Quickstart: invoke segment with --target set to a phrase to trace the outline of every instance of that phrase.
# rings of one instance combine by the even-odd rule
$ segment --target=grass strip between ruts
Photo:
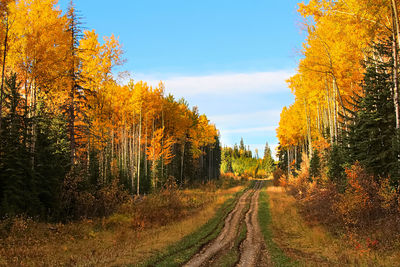
[[[271,215],[270,211],[268,193],[267,195],[265,186],[261,191],[259,197],[259,206],[258,217],[260,226],[264,239],[266,246],[271,258],[272,264],[275,266],[299,266],[298,262],[294,261],[287,256],[285,254],[277,245],[273,240],[273,235],[271,227]]]

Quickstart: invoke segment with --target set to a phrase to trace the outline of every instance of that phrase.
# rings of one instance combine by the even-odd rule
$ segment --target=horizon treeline
[[[113,68],[124,63],[122,46],[115,36],[105,37],[100,42],[95,30],[82,30],[81,23],[72,2],[65,13],[58,9],[56,0],[0,0],[0,67],[1,75],[0,110],[0,216],[23,214],[45,218],[66,219],[87,216],[102,216],[110,212],[113,204],[128,194],[144,194],[157,191],[167,184],[182,186],[195,182],[205,182],[219,177],[221,152],[218,131],[205,115],[201,115],[196,107],[190,108],[184,99],[177,100],[171,95],[164,95],[164,86],[161,82],[156,88],[144,82],[131,80],[123,85],[114,75]]]
[[[259,178],[257,177],[267,178],[274,171],[275,167],[275,162],[272,156],[272,152],[267,142],[264,149],[264,154],[262,158],[259,157],[257,148],[254,156],[249,146],[246,146],[242,137],[238,146],[236,143],[233,147],[228,147],[226,146],[222,148],[221,168],[221,172],[225,174],[232,174],[236,176]]]
[[[386,1],[354,0],[347,1],[311,0],[308,4],[300,3],[298,11],[304,19],[304,26],[307,32],[307,37],[302,50],[303,57],[298,66],[297,73],[288,80],[288,84],[295,96],[295,102],[288,107],[283,108],[277,133],[280,144],[279,150],[280,166],[288,175],[295,174],[300,167],[303,153],[310,160],[311,176],[322,176],[346,190],[346,171],[358,162],[377,182],[390,177],[390,184],[394,190],[398,191],[400,174],[399,163],[399,129],[400,125],[399,104],[399,67],[400,30],[397,0]]]

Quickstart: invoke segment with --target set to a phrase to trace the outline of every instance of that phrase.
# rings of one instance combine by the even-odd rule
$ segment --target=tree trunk
[[[140,193],[140,177],[141,153],[141,139],[142,121],[142,111],[140,108],[139,123],[139,128],[138,151],[137,171],[137,195],[141,194]]]
[[[287,163],[288,167],[287,168],[288,174],[288,178],[290,174],[290,147],[288,147],[287,152]]]
[[[335,145],[337,143],[338,131],[338,126],[337,117],[338,111],[337,106],[336,95],[336,91],[334,87],[334,80],[333,82],[333,86],[332,90],[333,94],[333,97],[334,111],[333,115],[334,119],[334,141]]]
[[[32,122],[31,137],[32,135],[30,151],[31,157],[31,167],[32,171],[34,170],[35,162],[36,141],[37,137],[36,126],[36,117],[37,93],[37,89],[35,83],[32,87],[31,97],[32,115]]]
[[[397,38],[400,38],[398,34],[399,34],[399,29],[397,13],[396,5],[395,0],[392,0],[392,18],[393,34],[392,47],[394,64],[393,77],[394,90],[393,91],[393,100],[395,109],[396,123],[396,129],[399,129],[400,125],[399,103],[398,88],[399,83],[398,82],[398,52],[396,44],[396,36],[397,33]],[[397,41],[398,42],[400,42],[400,40]]]
[[[131,172],[131,192],[134,192],[134,179],[136,174],[135,165],[135,158],[136,158],[134,154],[136,150],[135,149],[135,144],[136,130],[136,126],[133,121],[132,130],[132,142],[131,167],[132,167]]]
[[[164,177],[164,160],[163,156],[164,158],[163,154],[161,157],[161,178],[163,181]],[[163,106],[162,109],[162,128],[164,128],[164,115]],[[164,147],[164,138],[162,138],[162,147]]]
[[[5,74],[6,59],[7,55],[8,43],[8,33],[9,29],[8,20],[7,14],[5,19],[6,21],[6,23],[4,43],[3,57],[1,58],[3,59],[2,66],[1,86],[0,95],[0,132],[2,129],[2,115],[3,105],[3,101]]]
[[[156,160],[155,162],[155,147],[153,142],[152,147],[153,147],[153,151],[152,168],[152,179],[153,189],[155,189],[157,188],[157,184],[155,172],[156,168],[155,167]],[[152,137],[154,143],[154,137],[155,125],[154,118],[153,116],[152,127]]]
[[[144,155],[144,161],[145,175],[146,179],[148,179],[147,176],[148,172],[147,167],[148,169],[147,159],[147,155],[146,151],[147,147],[147,133],[148,135],[147,130],[148,129],[147,122],[147,115],[146,113],[145,124],[145,147],[144,152],[145,150]]]
[[[185,145],[185,139],[183,142],[182,151],[181,158],[180,179],[180,183],[182,186],[183,182],[183,175],[184,165],[184,161]]]
[[[309,154],[310,158],[312,154],[312,145],[311,128],[311,122],[309,114],[307,110],[307,103],[305,99],[304,98],[304,103],[306,119],[307,127],[307,132],[309,147]]]

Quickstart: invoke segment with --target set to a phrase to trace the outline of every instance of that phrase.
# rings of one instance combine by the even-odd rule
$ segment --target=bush
[[[111,183],[97,189],[90,190],[83,179],[84,175],[84,171],[73,171],[68,174],[64,180],[61,198],[60,219],[66,220],[75,219],[99,217],[109,216],[123,203],[127,200],[128,194],[119,184],[118,179],[114,179]]]
[[[129,204],[121,206],[120,213],[130,213],[132,218],[132,228],[144,228],[158,226],[162,226],[173,221],[177,221],[186,217],[192,212],[202,208],[208,203],[213,200],[214,193],[207,194],[202,191],[186,193],[186,192],[173,187],[171,188],[166,187],[158,193],[138,198]]]
[[[280,180],[285,177],[285,173],[282,169],[278,168],[277,167],[273,173],[273,185],[276,186],[280,186],[281,184]]]
[[[379,184],[374,180],[373,176],[368,174],[358,161],[350,169],[346,169],[346,173],[348,186],[344,194],[342,194],[338,202],[335,206],[336,211],[346,225],[351,227],[358,226],[364,226],[372,223],[373,221],[382,217],[381,201],[378,193],[379,191]]]
[[[329,184],[324,188],[317,186],[315,182],[309,188],[307,193],[300,203],[301,205],[301,211],[304,217],[306,217],[308,222],[313,222],[317,221],[330,226],[334,228],[340,223],[339,219],[333,208],[337,202],[339,198],[339,194],[336,188],[333,184]]]
[[[289,176],[286,187],[287,187],[290,193],[297,198],[303,198],[306,196],[307,190],[309,186],[310,180],[309,181],[310,173],[309,175],[310,166],[310,162],[308,158],[307,154],[303,153],[302,156],[301,168],[297,176],[296,177],[292,176]]]

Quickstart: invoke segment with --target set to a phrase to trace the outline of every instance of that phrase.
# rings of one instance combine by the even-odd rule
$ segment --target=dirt
[[[261,261],[261,255],[265,253],[265,249],[264,242],[260,227],[258,220],[258,201],[260,190],[262,187],[263,182],[258,182],[256,186],[255,192],[252,197],[249,211],[247,212],[245,222],[246,220],[247,233],[246,238],[243,243],[241,247],[241,252],[239,261],[238,266],[263,266],[267,265],[265,262]]]
[[[262,181],[258,181],[254,184],[253,188],[245,192],[240,198],[235,207],[225,220],[224,226],[221,232],[217,238],[213,240],[200,251],[191,258],[184,266],[206,266],[210,264],[213,258],[218,257],[219,254],[226,252],[226,250],[231,248],[239,234],[240,224],[245,220],[247,231],[246,239],[243,242],[241,246],[238,266],[265,266],[265,260],[260,259],[261,254],[265,253],[262,234],[258,222],[258,199],[260,190],[262,187]],[[250,208],[246,214],[244,213],[246,205],[250,200]]]

